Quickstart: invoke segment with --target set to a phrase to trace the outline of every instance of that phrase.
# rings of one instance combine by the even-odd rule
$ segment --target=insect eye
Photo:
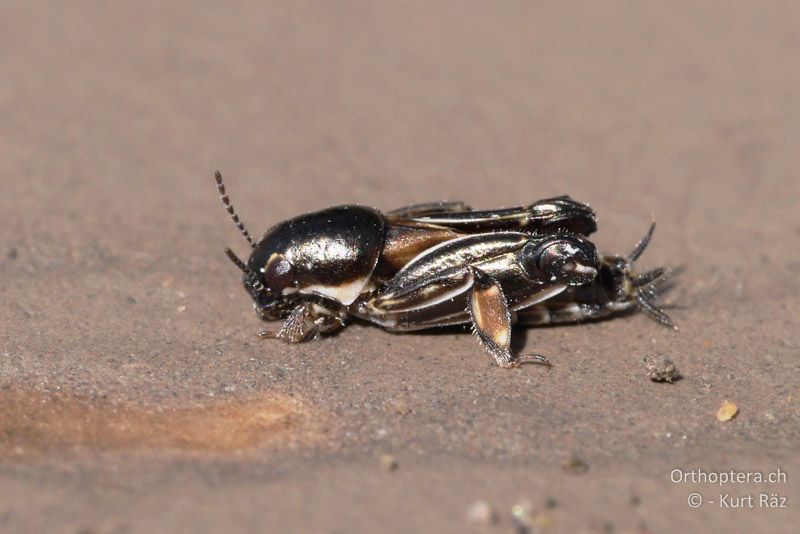
[[[292,286],[294,282],[293,266],[285,257],[279,254],[273,254],[268,261],[264,271],[266,285],[271,291],[279,292],[285,288]]]

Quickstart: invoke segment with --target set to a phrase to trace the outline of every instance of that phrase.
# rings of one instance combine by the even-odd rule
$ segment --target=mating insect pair
[[[398,332],[470,323],[483,346],[502,367],[515,367],[525,362],[550,364],[545,357],[535,354],[513,357],[510,348],[512,324],[538,325],[599,319],[637,308],[663,324],[672,327],[671,319],[653,303],[666,271],[660,268],[637,274],[632,267],[651,239],[655,223],[628,256],[598,254],[588,236],[596,230],[596,215],[590,207],[565,196],[541,200],[528,206],[478,212],[461,202],[443,202],[414,205],[384,213],[372,208],[354,205],[334,207],[296,217],[273,226],[256,242],[236,215],[218,171],[215,176],[223,204],[253,250],[245,264],[228,248],[226,253],[243,273],[243,283],[259,316],[266,321],[283,321],[276,332],[263,331],[260,335],[295,344],[343,328],[352,317]]]

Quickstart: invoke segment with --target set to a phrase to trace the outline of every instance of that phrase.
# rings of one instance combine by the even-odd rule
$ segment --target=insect
[[[366,206],[344,205],[302,215],[272,226],[258,241],[252,238],[232,206],[219,171],[215,174],[219,195],[230,216],[252,248],[246,263],[227,247],[226,255],[242,272],[242,280],[258,315],[265,321],[282,322],[276,331],[262,331],[259,336],[297,343],[337,331],[353,319],[375,324],[389,331],[402,332],[469,323],[483,346],[501,367],[516,367],[525,362],[549,364],[549,360],[540,354],[511,355],[511,324],[539,325],[599,319],[638,308],[665,325],[673,326],[668,316],[653,303],[666,270],[661,267],[638,275],[632,266],[648,244],[656,223],[628,256],[598,254],[588,237],[597,227],[593,209],[566,196],[544,199],[527,206],[478,212],[461,202],[442,202],[413,205],[384,213]]]

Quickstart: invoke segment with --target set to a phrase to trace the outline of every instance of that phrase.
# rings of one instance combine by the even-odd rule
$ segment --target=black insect
[[[289,343],[301,342],[343,328],[351,317],[372,323],[390,331],[399,332],[470,323],[482,344],[501,367],[515,367],[524,362],[549,363],[543,356],[535,354],[513,357],[510,350],[511,328],[513,323],[537,325],[599,319],[637,307],[665,325],[673,326],[668,316],[653,303],[664,275],[663,267],[637,275],[632,266],[649,242],[655,224],[629,256],[599,255],[587,236],[596,230],[596,216],[590,207],[565,196],[541,200],[528,206],[479,212],[458,201],[415,205],[383,213],[368,207],[352,205],[334,207],[299,216],[275,225],[256,242],[237,217],[218,171],[215,176],[223,204],[253,250],[245,264],[228,248],[225,252],[243,273],[243,283],[259,316],[266,321],[283,321],[278,331],[259,333]]]

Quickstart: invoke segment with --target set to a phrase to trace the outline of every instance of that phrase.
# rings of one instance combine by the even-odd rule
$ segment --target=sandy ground
[[[360,532],[657,532],[737,531],[788,532],[800,521],[800,329],[800,178],[800,10],[795,2],[643,3],[639,2],[410,4],[173,2],[77,3],[8,1],[0,4],[0,299],[0,530],[11,532]],[[219,204],[211,174],[221,168],[241,216],[255,233],[288,216],[339,203],[361,203],[383,208],[436,199],[462,199],[480,207],[510,206],[565,192],[594,206],[601,219],[595,241],[601,249],[627,253],[656,213],[660,225],[642,266],[674,265],[685,269],[668,299],[680,332],[672,332],[640,315],[594,324],[517,332],[523,349],[549,355],[555,366],[499,370],[466,333],[395,335],[357,324],[333,338],[293,347],[255,338],[261,326],[222,247],[247,248]],[[672,483],[674,470],[785,472],[788,479],[774,484]],[[672,385],[646,379],[643,356],[669,355],[685,377]],[[468,511],[482,501],[496,513],[497,522],[468,520]],[[754,508],[721,509],[718,500],[754,494]],[[739,416],[723,424],[714,415],[726,398],[738,404]],[[759,508],[760,493],[789,498],[784,509]],[[686,501],[695,491],[706,500],[695,510]]]

